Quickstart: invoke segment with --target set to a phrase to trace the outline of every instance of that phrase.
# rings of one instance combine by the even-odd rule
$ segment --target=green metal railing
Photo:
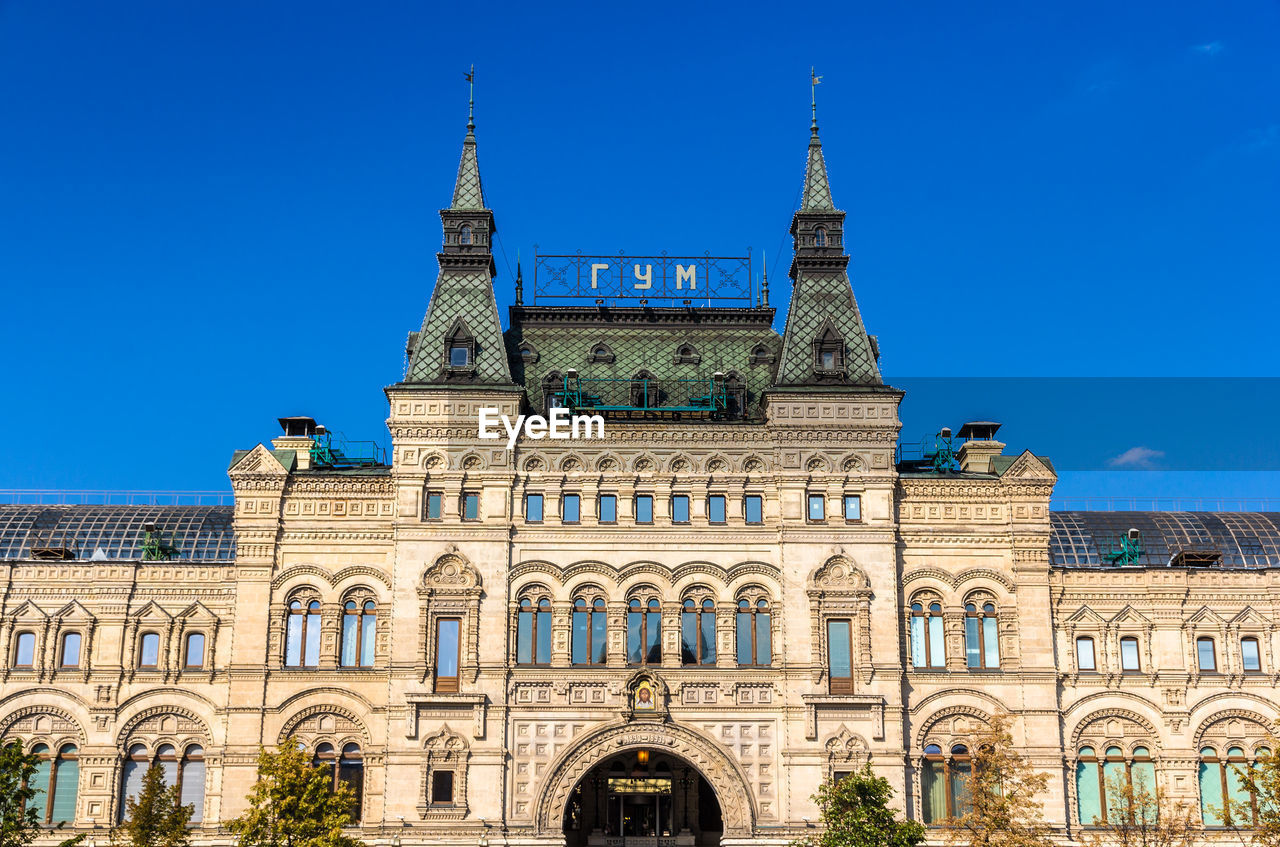
[[[664,415],[686,413],[719,417],[728,413],[730,406],[730,393],[723,377],[695,379],[613,378],[583,378],[575,376],[564,376],[558,389],[549,394],[550,402],[577,411],[595,413],[620,413]]]

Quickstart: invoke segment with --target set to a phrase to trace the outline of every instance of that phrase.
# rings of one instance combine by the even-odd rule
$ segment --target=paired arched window
[[[936,599],[922,597],[915,600],[911,606],[910,644],[913,667],[917,669],[945,667],[945,644],[941,603]]]
[[[681,656],[683,665],[714,665],[716,661],[716,612],[714,600],[708,596],[699,601],[688,597],[682,602],[681,625]]]
[[[551,660],[552,627],[551,600],[544,596],[539,598],[526,597],[520,600],[517,616],[517,641],[516,662],[520,665],[549,665]]]
[[[34,745],[31,752],[39,757],[36,770],[29,784],[37,792],[32,802],[43,823],[49,824],[70,823],[75,820],[79,777],[78,752],[75,744],[62,745],[55,754],[47,744]]]
[[[136,800],[142,789],[144,774],[153,765],[160,767],[165,785],[177,787],[182,804],[192,806],[191,823],[201,822],[203,814],[206,774],[203,748],[196,744],[188,745],[180,754],[173,744],[165,743],[158,746],[153,755],[144,744],[138,743],[130,747],[122,769],[121,796],[118,813],[119,822],[123,822],[129,817],[129,803]]]
[[[288,604],[286,634],[285,665],[289,667],[302,667],[313,668],[319,666],[319,655],[321,628],[321,605],[318,599],[305,596],[293,598]]]
[[[815,228],[814,233],[814,247],[826,247],[828,243],[827,230],[823,227],[820,226]]]
[[[1138,746],[1127,756],[1120,746],[1110,745],[1100,757],[1093,746],[1080,747],[1077,760],[1076,777],[1079,822],[1083,825],[1153,823],[1159,808],[1155,805],[1156,791],[1154,764],[1148,747]]]
[[[324,768],[330,773],[332,790],[336,790],[340,784],[347,784],[356,798],[352,814],[354,820],[359,821],[362,817],[363,775],[363,760],[359,745],[353,742],[343,745],[341,752],[337,753],[335,745],[326,742],[317,744],[312,762],[315,766]]]
[[[159,634],[154,632],[144,632],[139,639],[138,669],[153,670],[157,668],[159,664],[160,640]]]
[[[344,604],[341,633],[341,643],[340,664],[344,667],[371,668],[374,663],[376,634],[376,604],[372,597],[361,594],[347,599]]]
[[[627,662],[634,665],[661,664],[661,620],[660,601],[655,598],[650,598],[646,601],[634,596],[628,603],[627,620]]]
[[[1200,752],[1199,781],[1202,819],[1205,826],[1253,826],[1257,824],[1258,812],[1258,799],[1248,788],[1238,771],[1258,767],[1257,758],[1269,755],[1270,751],[1265,747],[1257,749],[1255,757],[1248,756],[1242,746],[1229,746],[1221,756],[1215,747],[1203,747]]]
[[[35,633],[28,631],[24,631],[17,634],[12,666],[19,669],[33,667],[35,654]]]
[[[607,654],[606,641],[607,626],[606,603],[600,596],[590,600],[580,596],[574,602],[572,617],[572,662],[576,665],[602,665],[606,663]]]
[[[82,637],[79,632],[68,632],[63,635],[59,663],[62,668],[72,669],[80,667]]]
[[[767,599],[761,597],[753,604],[749,598],[743,598],[738,601],[736,616],[736,643],[737,661],[740,666],[766,666],[771,664],[771,610]]]
[[[991,598],[979,596],[970,599],[965,606],[965,642],[967,667],[973,669],[998,669],[1000,665],[999,644],[997,626],[996,606]]]
[[[969,803],[969,792],[967,781],[972,769],[971,758],[967,745],[961,744],[952,745],[949,755],[944,754],[941,746],[936,743],[925,746],[921,780],[923,817],[926,824],[934,824],[967,813]]]

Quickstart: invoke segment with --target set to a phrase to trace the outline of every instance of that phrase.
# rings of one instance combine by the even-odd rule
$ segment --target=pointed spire
[[[769,292],[767,274],[768,267],[767,264],[767,254],[762,249],[762,274],[761,297],[760,307],[764,308],[769,306]]]
[[[486,208],[481,183],[476,150],[474,115],[474,64],[465,76],[470,86],[468,124],[452,200],[450,208],[464,210]]]
[[[521,264],[519,251],[517,251],[517,272],[515,284],[515,305],[523,305],[523,285]]]
[[[811,136],[809,144],[801,211],[829,211],[835,208],[831,193],[819,135],[816,113],[816,87],[822,82],[822,77],[815,74],[811,67]]]

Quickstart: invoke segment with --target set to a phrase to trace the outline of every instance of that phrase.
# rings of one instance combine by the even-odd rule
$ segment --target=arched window
[[[139,669],[157,669],[159,662],[160,637],[158,633],[152,632],[142,633],[139,643],[138,665]]]
[[[715,601],[708,597],[699,602],[691,598],[685,599],[682,605],[681,646],[682,665],[714,665],[716,661],[716,620]]]
[[[13,663],[13,668],[33,668],[35,652],[35,633],[28,631],[24,631],[17,634]]]
[[[1216,655],[1214,639],[1210,637],[1200,637],[1196,639],[1197,657],[1197,662],[1198,668],[1201,673],[1212,673],[1216,672]]]
[[[69,669],[80,667],[81,634],[77,632],[67,632],[62,639],[62,646],[60,658],[60,667]]]
[[[945,668],[945,646],[943,628],[942,607],[939,601],[926,598],[920,598],[911,604],[910,642],[913,668]]]
[[[184,655],[184,667],[188,669],[199,669],[204,666],[205,634],[198,632],[187,633]]]
[[[1242,667],[1245,672],[1260,672],[1261,670],[1259,643],[1258,639],[1254,637],[1246,637],[1241,639],[1241,647]]]
[[[302,667],[313,668],[318,666],[319,662],[321,604],[318,599],[295,598],[289,603],[287,620],[285,662],[287,667]]]
[[[1252,762],[1241,746],[1229,746],[1225,756],[1219,756],[1214,747],[1206,747],[1201,750],[1199,777],[1202,820],[1205,826],[1253,826],[1257,824],[1257,798],[1249,790],[1236,769],[1257,768],[1256,756]],[[1257,755],[1262,758],[1270,754],[1267,748],[1258,748]]]
[[[737,661],[740,666],[766,666],[771,664],[771,613],[768,599],[760,598],[753,604],[748,598],[741,598],[738,603],[736,618],[736,633]]]
[[[638,598],[633,598],[629,601],[627,616],[627,660],[632,665],[661,664],[661,623],[660,602],[655,598],[650,598],[647,603]]]
[[[459,230],[459,238],[458,240],[460,245],[471,245],[473,242],[473,237],[472,228],[468,225],[464,225]]]
[[[205,765],[202,746],[190,745],[184,753],[179,778],[181,804],[193,806],[193,811],[190,820],[193,824],[201,822],[203,815],[205,784]]]
[[[317,744],[313,756],[313,766],[324,769],[329,775],[331,787],[336,786],[337,770],[337,756],[333,745],[328,742]]]
[[[586,597],[578,597],[574,602],[572,621],[572,662],[576,665],[602,665],[606,663],[606,635],[607,629],[606,604],[603,598],[597,597],[589,602]]]
[[[527,596],[520,601],[517,624],[517,653],[516,660],[518,665],[550,665],[551,649],[551,601],[545,596],[535,601]]]
[[[966,603],[965,634],[966,660],[968,668],[998,669],[1000,665],[999,646],[997,627],[996,607],[991,600],[983,598],[975,598]]]
[[[37,792],[32,801],[43,823],[50,824],[71,823],[75,821],[79,772],[77,748],[74,744],[63,745],[55,756],[48,745],[38,744],[30,751],[39,757],[36,770],[29,783]]]
[[[150,764],[147,748],[141,744],[136,744],[130,747],[122,772],[121,789],[121,798],[118,811],[118,822],[123,822],[128,818],[129,808],[129,801],[136,800],[142,789],[143,777]]]
[[[646,370],[642,370],[632,377],[630,384],[630,405],[643,408],[652,408],[658,406],[660,402],[660,394],[659,383],[655,376]]]
[[[179,775],[178,758],[174,746],[170,744],[163,744],[156,750],[156,762],[161,767],[166,785],[175,785]]]
[[[814,247],[826,247],[828,242],[826,229],[820,226],[815,228],[814,233]]]
[[[936,744],[926,745],[922,771],[923,816],[926,824],[935,824],[966,813],[969,799],[967,781],[971,768],[971,758],[967,747],[962,744],[953,745],[949,756],[944,755],[940,746]]]
[[[376,602],[370,597],[348,598],[345,603],[342,626],[341,663],[342,667],[359,667],[368,668],[373,666],[376,635]]]
[[[1076,769],[1076,782],[1078,805],[1078,820],[1083,825],[1088,826],[1105,822],[1105,807],[1103,800],[1105,790],[1103,785],[1101,770],[1094,748],[1086,745],[1079,750]]]
[[[1093,746],[1082,746],[1077,754],[1076,781],[1079,821],[1082,825],[1091,826],[1113,823],[1141,824],[1154,823],[1158,814],[1154,764],[1148,747],[1136,746],[1128,756],[1119,746],[1112,745],[1107,747],[1103,756],[1099,757]]]
[[[337,769],[337,778],[338,782],[344,783],[350,787],[355,798],[355,802],[352,812],[353,819],[358,822],[362,817],[363,775],[363,764],[361,752],[358,744],[350,743],[343,746]]]

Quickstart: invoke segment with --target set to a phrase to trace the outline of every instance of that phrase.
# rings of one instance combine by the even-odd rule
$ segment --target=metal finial
[[[761,307],[768,307],[769,303],[768,299],[767,262],[767,255],[766,251],[762,250],[762,275],[761,298]]]
[[[811,131],[815,136],[818,131],[818,125],[816,115],[816,88],[822,81],[822,77],[816,74],[813,66],[811,66],[811,106],[812,110]]]
[[[523,305],[523,288],[522,273],[519,249],[517,252],[517,272],[515,284],[515,301],[516,305]]]
[[[464,75],[469,84],[469,115],[467,127],[469,132],[474,131],[475,127],[474,122],[474,64],[472,64],[469,72]]]

